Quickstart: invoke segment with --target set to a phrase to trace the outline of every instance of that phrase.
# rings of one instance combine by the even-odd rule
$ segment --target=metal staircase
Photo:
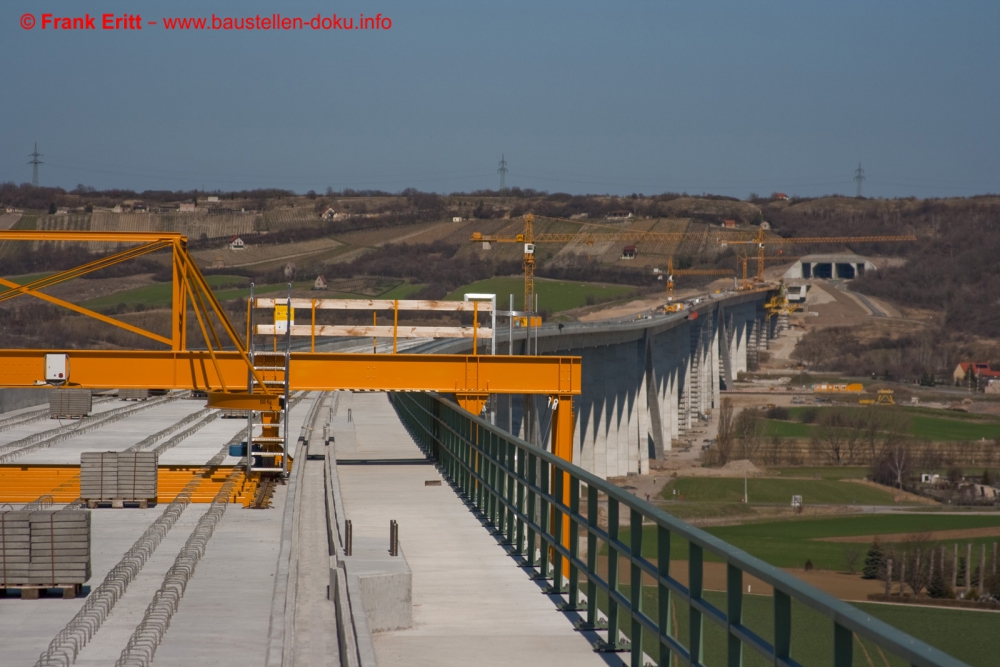
[[[260,382],[248,370],[248,386],[251,394],[278,391],[283,397],[280,410],[248,410],[247,441],[247,472],[288,475],[290,469],[287,414],[290,405],[289,396],[291,326],[293,318],[289,285],[288,300],[284,308],[275,308],[275,335],[269,337],[259,346],[254,327],[253,316],[256,305],[252,284],[248,312],[248,354],[254,369],[260,377]]]

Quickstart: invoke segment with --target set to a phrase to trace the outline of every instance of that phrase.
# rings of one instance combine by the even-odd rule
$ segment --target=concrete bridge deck
[[[616,655],[594,653],[587,637],[575,632],[567,615],[557,612],[553,604],[503,550],[448,485],[425,486],[425,481],[442,479],[400,424],[386,394],[354,394],[352,411],[357,437],[357,451],[337,453],[339,476],[347,517],[352,521],[355,538],[383,539],[388,549],[388,527],[391,519],[398,521],[401,546],[413,575],[413,628],[375,634],[374,643],[379,667],[434,665],[488,665],[545,664],[551,667],[622,664]]]

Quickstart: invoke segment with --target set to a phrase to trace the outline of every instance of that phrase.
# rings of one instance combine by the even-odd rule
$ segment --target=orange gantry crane
[[[187,239],[179,233],[0,230],[0,241],[110,243],[129,247],[94,261],[22,284],[0,277],[0,302],[24,296],[35,298],[142,336],[162,349],[0,349],[0,387],[45,387],[186,389],[207,392],[209,407],[261,412],[260,454],[247,460],[260,458],[264,475],[288,471],[287,440],[277,434],[278,423],[283,422],[288,391],[433,391],[455,395],[461,407],[474,411],[491,394],[515,393],[549,395],[554,407],[552,442],[556,455],[572,460],[572,397],[581,393],[580,357],[481,355],[475,351],[467,355],[357,354],[288,351],[284,355],[260,354],[255,359],[250,348],[250,321],[245,341],[229,319],[187,250]],[[172,293],[169,331],[164,335],[45,293],[46,288],[158,250],[171,252]],[[284,322],[286,333],[292,329],[290,297],[282,318],[275,306],[275,328]],[[188,341],[188,322],[193,313],[202,341]]]
[[[523,265],[524,271],[524,302],[526,311],[532,312],[534,299],[535,244],[540,243],[557,243],[580,242],[591,244],[598,242],[628,242],[659,241],[680,242],[693,240],[704,241],[708,239],[709,232],[658,232],[618,228],[601,225],[614,231],[598,233],[590,232],[556,233],[534,233],[534,222],[537,217],[528,213],[524,217],[524,232],[513,235],[486,235],[480,232],[474,232],[470,238],[470,242],[489,243],[524,243]],[[584,221],[570,220],[566,222],[591,225],[595,224]],[[563,221],[558,218],[543,218],[548,220]],[[686,275],[697,275],[691,272]]]
[[[889,235],[838,237],[794,237],[788,238],[767,234],[767,230],[762,226],[752,238],[734,239],[730,237],[718,237],[717,242],[724,247],[728,245],[757,246],[757,273],[754,283],[759,284],[764,283],[765,247],[776,245],[842,243],[871,243],[916,241],[916,235]],[[744,263],[744,280],[746,280],[745,261]]]

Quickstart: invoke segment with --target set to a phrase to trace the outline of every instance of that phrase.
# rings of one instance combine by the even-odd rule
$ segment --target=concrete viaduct
[[[543,355],[554,354],[582,356],[583,394],[575,399],[575,424],[573,463],[602,478],[649,473],[649,461],[662,459],[677,441],[691,435],[719,405],[721,388],[730,386],[739,373],[756,369],[758,354],[776,334],[777,318],[767,318],[764,308],[769,292],[756,292],[703,298],[702,302],[683,312],[615,322],[550,324],[533,331],[514,331],[514,355],[534,353]],[[513,399],[500,396],[496,406],[496,424],[532,443],[548,448],[551,412],[544,397]],[[418,350],[431,352],[458,352],[470,345],[465,341],[439,341]],[[497,354],[509,352],[508,332],[498,325]],[[480,350],[489,353],[485,343]]]

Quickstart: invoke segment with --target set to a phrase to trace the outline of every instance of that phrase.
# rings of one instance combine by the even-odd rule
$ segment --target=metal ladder
[[[288,475],[290,468],[288,441],[288,426],[291,324],[291,284],[288,288],[286,319],[283,323],[275,322],[276,332],[271,342],[271,351],[256,345],[253,316],[255,306],[254,285],[251,283],[250,304],[248,311],[248,352],[251,363],[267,389],[279,389],[283,397],[280,411],[264,411],[250,410],[248,414],[247,435],[247,473],[259,473]],[[248,370],[248,387],[251,394],[261,390],[261,384]],[[283,345],[279,340],[278,324],[285,324]]]

